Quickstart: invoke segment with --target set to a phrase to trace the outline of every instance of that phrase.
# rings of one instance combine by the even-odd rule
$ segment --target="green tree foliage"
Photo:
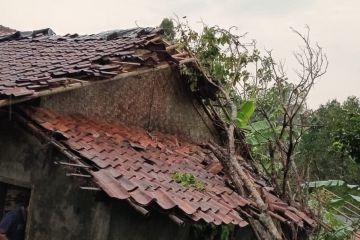
[[[288,114],[283,107],[285,102],[290,102],[287,109],[298,107],[298,106],[290,101],[290,96],[296,85],[288,83],[285,78],[280,84],[269,88],[263,94],[259,95],[255,98],[257,105],[257,107],[251,122],[248,126],[244,129],[247,143],[252,146],[252,151],[254,159],[262,166],[262,169],[274,178],[281,178],[281,173],[283,170],[283,166],[278,162],[283,158],[279,155],[284,154],[286,150],[282,154],[277,145],[281,144],[286,147],[290,134],[289,124],[284,124],[284,115]],[[292,119],[291,133],[295,143],[301,136],[302,132],[305,127],[302,119],[306,111],[306,107],[302,106],[296,114],[293,114]],[[295,148],[293,153],[295,156],[297,150]]]
[[[358,98],[354,97],[350,97],[348,100],[343,103],[342,108],[344,116],[343,114],[343,120],[334,133],[334,137],[335,141],[333,145],[336,150],[344,153],[353,158],[356,162],[360,164],[360,102]]]
[[[248,69],[251,64],[258,60],[259,52],[255,47],[254,42],[249,42],[243,43],[244,40],[242,35],[237,35],[235,27],[229,30],[223,29],[217,26],[210,26],[203,24],[203,27],[201,31],[196,31],[190,27],[187,22],[178,22],[175,28],[177,33],[178,41],[182,46],[193,53],[197,58],[202,69],[223,88],[227,91],[229,91],[232,97],[240,97],[244,100],[250,100],[249,92],[242,92],[243,96],[236,92],[234,87],[241,82],[241,87],[246,87],[250,90],[251,87],[248,81],[251,74],[249,69]]]
[[[303,137],[300,146],[300,157],[303,169],[309,169],[309,174],[311,179],[341,179],[349,183],[360,183],[360,166],[359,162],[360,154],[359,150],[360,144],[360,103],[358,98],[354,97],[350,97],[342,104],[335,100],[321,106],[315,111],[311,113],[311,126]]]
[[[174,40],[175,35],[174,24],[172,20],[168,18],[164,18],[161,23],[160,26],[162,29],[163,27],[165,38],[168,40]]]
[[[244,101],[240,106],[240,108],[238,112],[237,117],[238,126],[239,128],[243,128],[247,127],[254,113],[255,109],[255,102],[250,100],[251,101]]]
[[[316,80],[326,73],[327,65],[327,59],[320,46],[311,44],[309,37],[309,29],[303,34],[295,30],[292,31],[302,40],[303,46],[294,54],[299,66],[296,72],[297,78],[289,80],[283,64],[274,60],[271,51],[260,52],[255,41],[248,41],[245,35],[237,34],[237,28],[223,29],[218,26],[203,25],[202,31],[194,31],[187,22],[178,22],[176,28],[178,40],[186,49],[191,51],[198,60],[200,66],[221,88],[225,90],[236,105],[237,111],[236,123],[245,133],[248,143],[253,146],[252,151],[254,159],[277,187],[284,196],[289,189],[289,175],[299,175],[296,171],[296,157],[298,144],[305,129],[306,99]],[[223,100],[222,104],[225,114],[218,112],[226,122],[230,121],[230,104]],[[297,193],[299,193],[299,182],[297,182]],[[196,86],[191,88],[196,90]]]
[[[190,50],[197,58],[196,64],[213,84],[217,86],[218,93],[217,103],[211,102],[207,99],[206,103],[208,110],[213,112],[217,119],[221,119],[223,129],[226,136],[226,147],[229,153],[227,159],[222,162],[229,169],[234,169],[228,172],[229,176],[234,179],[241,179],[242,183],[239,181],[234,181],[236,187],[239,193],[244,193],[245,187],[254,198],[260,209],[265,209],[266,206],[262,197],[256,189],[253,182],[244,171],[242,166],[239,165],[235,155],[235,147],[234,130],[235,124],[241,127],[246,127],[250,120],[255,110],[255,102],[251,100],[261,88],[256,83],[265,84],[272,80],[269,76],[262,77],[258,70],[263,68],[266,63],[259,60],[260,54],[256,47],[254,42],[245,43],[244,36],[232,33],[237,29],[231,28],[227,30],[214,26],[204,25],[202,32],[197,32],[190,28],[188,24],[179,23],[177,29],[179,30],[180,42],[186,50]],[[280,239],[281,236],[270,215],[266,211],[262,212],[264,217],[259,220],[263,224],[252,224],[256,232],[267,233],[274,239]],[[196,70],[194,76],[191,76],[191,71],[186,73],[188,79],[192,79],[191,88],[196,91]],[[190,71],[185,65],[185,70]],[[214,104],[217,104],[215,111]],[[265,55],[264,59],[268,59]]]
[[[246,41],[245,35],[236,34],[236,28],[224,29],[217,26],[203,25],[202,31],[196,31],[190,27],[188,23],[177,21],[175,40],[186,50],[190,51],[197,60],[196,64],[204,71],[206,75],[222,88],[236,105],[237,112],[235,124],[244,132],[247,141],[251,147],[254,163],[263,170],[283,197],[293,200],[305,195],[300,183],[308,180],[308,175],[312,180],[325,179],[343,179],[350,182],[358,182],[360,178],[359,169],[355,162],[359,157],[359,99],[351,98],[342,105],[336,102],[329,103],[313,113],[307,108],[306,103],[307,97],[315,82],[326,73],[328,63],[326,56],[319,45],[310,43],[309,34],[309,29],[303,34],[293,30],[296,35],[302,40],[303,46],[294,54],[299,66],[296,72],[297,78],[289,80],[282,64],[274,61],[271,52],[262,53],[257,49],[255,41]],[[229,114],[233,108],[229,102],[221,99],[215,103],[207,99],[203,104],[221,117],[227,125],[232,125],[232,120]],[[191,89],[197,92],[197,76],[186,69],[185,73],[190,79]],[[194,181],[188,176],[178,176],[178,183]],[[330,214],[328,223],[340,229],[336,219],[330,220],[334,216]],[[227,231],[223,231],[223,235],[227,236]]]
[[[340,180],[330,180],[326,181],[316,181],[306,184],[311,191],[309,201],[309,205],[324,223],[331,227],[331,229],[322,229],[315,234],[313,238],[315,240],[348,240],[353,239],[354,232],[356,232],[360,223],[360,189],[359,185],[350,185]]]

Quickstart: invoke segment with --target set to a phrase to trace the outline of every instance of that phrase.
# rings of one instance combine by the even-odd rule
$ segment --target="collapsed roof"
[[[208,150],[199,145],[180,140],[173,136],[147,132],[141,129],[130,128],[123,125],[100,122],[77,115],[62,115],[42,108],[24,108],[23,113],[26,117],[26,122],[30,121],[31,129],[38,131],[48,138],[64,152],[74,154],[75,158],[92,177],[94,183],[111,197],[129,201],[137,206],[147,207],[154,204],[163,210],[177,213],[195,222],[202,221],[219,225],[231,223],[242,227],[248,224],[245,219],[248,214],[256,216],[259,212],[252,200],[233,191],[217,158]],[[130,30],[107,32],[101,34],[80,36],[76,34],[72,35],[58,36],[48,29],[23,33],[19,32],[0,38],[0,107],[69,89],[79,88],[97,81],[103,81],[107,79],[115,79],[119,76],[145,69],[152,69],[171,64],[176,66],[193,61],[187,52],[177,52],[174,46],[170,46],[161,39],[161,30],[152,28],[137,28]],[[248,173],[255,181],[259,191],[269,206],[271,216],[285,223],[293,223],[300,227],[314,226],[315,222],[303,212],[280,200],[268,183],[244,162]],[[173,177],[176,172],[189,172],[206,185],[204,190],[192,187],[184,187],[174,181]]]
[[[162,209],[173,213],[179,211],[176,215],[186,216],[193,221],[202,221],[218,225],[223,224],[234,224],[243,227],[249,224],[239,212],[246,214],[255,214],[259,213],[254,202],[248,197],[243,197],[233,191],[227,180],[220,162],[213,153],[202,146],[184,141],[173,136],[154,132],[148,132],[142,129],[129,127],[119,124],[111,124],[86,118],[80,115],[62,115],[47,109],[30,107],[24,109],[24,113],[31,123],[33,129],[37,129],[48,136],[56,136],[57,142],[81,158],[79,163],[85,163],[87,172],[92,176],[95,183],[112,198],[127,200],[144,207],[155,204]],[[279,198],[268,185],[265,179],[261,178],[251,167],[244,162],[247,172],[257,185],[258,190],[266,201],[273,217],[284,223],[294,223],[299,227],[314,226],[314,221],[303,212],[290,206]],[[174,177],[175,173],[190,173],[206,186],[202,189],[195,186],[185,187],[175,181]]]

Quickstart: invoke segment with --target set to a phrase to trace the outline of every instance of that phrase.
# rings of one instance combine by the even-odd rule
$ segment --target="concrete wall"
[[[211,122],[193,97],[183,81],[177,74],[168,67],[157,70],[149,70],[148,72],[108,82],[98,83],[68,92],[49,96],[41,99],[41,105],[61,112],[72,113],[80,113],[93,118],[109,121],[118,121],[133,125],[139,126],[149,130],[156,130],[166,133],[175,134],[187,138],[196,142],[203,142],[211,139],[216,141],[216,133]]]

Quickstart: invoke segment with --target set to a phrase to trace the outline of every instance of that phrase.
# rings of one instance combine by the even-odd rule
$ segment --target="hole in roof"
[[[207,166],[208,166],[210,162],[206,159],[204,159],[201,163],[202,165]]]
[[[109,57],[107,56],[103,56],[98,59],[92,62],[95,64],[106,65],[111,63],[111,61]]]
[[[149,158],[147,158],[143,156],[142,158],[144,159],[144,163],[146,163],[150,165],[155,165],[155,162],[153,161]]]
[[[64,140],[68,140],[68,138],[61,133],[62,132],[56,131],[52,133],[52,136],[55,140],[60,141]]]

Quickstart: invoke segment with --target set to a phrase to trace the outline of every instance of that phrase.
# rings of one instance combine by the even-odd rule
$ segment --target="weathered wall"
[[[111,121],[120,121],[128,124],[142,127],[149,130],[157,130],[162,132],[174,134],[189,138],[194,141],[199,142],[203,142],[211,139],[216,140],[216,134],[212,124],[202,109],[194,99],[184,83],[176,73],[168,67],[158,70],[151,70],[145,73],[116,80],[102,83],[98,83],[79,89],[63,93],[42,98],[41,105],[61,112],[74,113],[79,113],[102,120]]]
[[[113,203],[112,215],[109,235],[107,240],[202,240],[213,239],[220,240],[221,230],[220,226],[217,230],[210,227],[195,230],[194,226],[187,223],[181,226],[179,226],[175,223],[169,220],[167,216],[161,213],[154,211],[153,210],[147,218],[139,214],[133,209],[128,207],[124,202],[117,201]],[[249,226],[244,228],[236,228],[235,239],[248,240],[256,239]],[[209,237],[213,234],[215,238]]]
[[[29,212],[27,240],[126,240],[164,240],[171,239],[178,240],[195,239],[190,234],[188,226],[180,227],[174,223],[166,216],[154,211],[146,218],[137,212],[125,202],[107,198],[97,198],[90,192],[79,190],[80,182],[65,176],[66,171],[64,167],[53,164],[55,160],[65,161],[60,153],[54,151],[48,151],[49,145],[41,143],[34,137],[13,121],[6,120],[0,116],[0,182],[8,183],[31,188],[32,192]]]
[[[52,163],[59,154],[53,153],[51,157],[48,153],[46,145],[41,145],[39,141],[22,130],[13,123],[6,120],[0,120],[0,181],[30,187],[32,188],[31,205],[29,216],[28,240],[69,239],[87,240],[93,239],[90,230],[95,226],[103,229],[103,225],[98,223],[109,221],[110,206],[101,206],[104,204],[96,202],[92,194],[88,192],[80,191],[72,179],[65,176],[65,172],[63,168]],[[101,207],[102,212],[107,210],[108,215],[95,219],[94,216],[99,215],[98,211]]]
[[[128,205],[121,201],[117,201],[113,203],[113,208],[109,235],[108,240],[170,240],[183,240],[192,239],[189,235],[189,228],[185,226],[180,227],[174,223],[166,216],[159,213],[153,210],[148,217],[145,217],[134,211],[134,209],[128,207]]]

